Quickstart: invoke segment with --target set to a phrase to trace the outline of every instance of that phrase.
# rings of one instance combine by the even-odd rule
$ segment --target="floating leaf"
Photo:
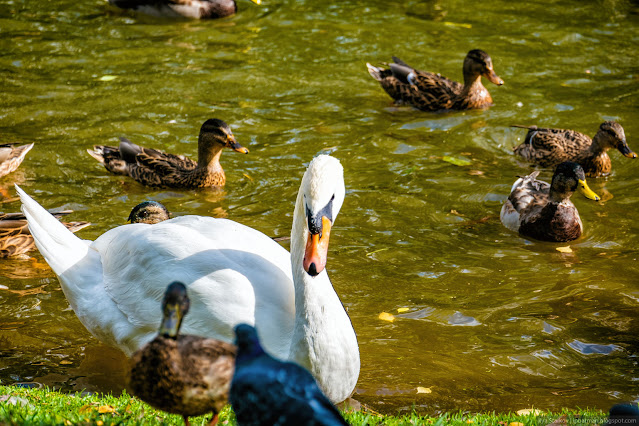
[[[379,319],[390,322],[392,322],[396,319],[395,318],[392,314],[385,312],[383,312],[379,314]]]
[[[431,388],[421,387],[417,387],[417,393],[420,394],[428,394],[432,393],[432,392]]]
[[[399,313],[401,313],[409,311],[411,309],[404,307],[400,308],[398,308],[397,311]]]
[[[115,408],[109,405],[103,405],[105,406],[101,406],[97,409],[100,414],[111,413],[115,412]]]
[[[536,416],[542,413],[543,412],[537,409],[532,408],[530,409],[526,409],[518,410],[516,413],[516,414],[521,416],[528,415],[532,415]]]
[[[441,157],[444,161],[448,162],[457,166],[467,166],[471,164],[471,161],[467,159],[448,156]]]
[[[63,365],[69,365],[73,364],[73,362],[65,360],[63,360],[58,364]]]
[[[556,250],[562,253],[571,253],[574,251],[568,246],[564,246],[566,247],[556,247]]]
[[[472,28],[472,25],[470,24],[462,23],[458,23],[447,21],[446,22],[445,20],[444,25],[453,27],[457,27],[468,28],[468,29]]]
[[[104,75],[97,80],[101,81],[106,82],[115,80],[117,77],[118,76],[110,75]]]
[[[379,252],[389,250],[389,248],[383,248],[370,252],[366,253],[366,256],[370,257],[372,255]]]

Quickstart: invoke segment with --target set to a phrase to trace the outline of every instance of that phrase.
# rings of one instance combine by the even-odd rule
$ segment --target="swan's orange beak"
[[[304,270],[310,275],[315,276],[324,270],[327,260],[327,256],[331,225],[331,221],[326,216],[322,216],[322,228],[319,233],[316,234],[310,233],[307,240],[303,265]]]

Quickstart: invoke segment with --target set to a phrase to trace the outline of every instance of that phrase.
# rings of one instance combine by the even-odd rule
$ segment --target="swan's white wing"
[[[186,285],[191,302],[190,311],[185,317],[181,332],[232,341],[234,326],[241,322],[256,324],[267,348],[279,355],[288,350],[294,317],[294,296],[289,253],[264,234],[245,226],[228,220],[194,216],[184,216],[152,225],[138,224],[121,226],[106,233],[95,241],[92,247],[99,251],[102,259],[104,288],[114,302],[127,318],[127,324],[113,324],[119,345],[135,350],[155,335],[159,326],[161,315],[160,303],[167,285],[174,281],[181,281]]]

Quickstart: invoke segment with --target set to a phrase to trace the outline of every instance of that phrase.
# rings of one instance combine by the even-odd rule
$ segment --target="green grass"
[[[120,425],[184,425],[181,417],[156,410],[136,398],[125,393],[119,397],[107,395],[74,395],[61,393],[47,389],[29,389],[7,386],[0,386],[0,425]],[[518,415],[514,413],[493,413],[471,414],[460,413],[446,414],[439,417],[420,416],[416,414],[400,416],[383,416],[373,412],[364,411],[344,414],[346,419],[351,425],[384,425],[389,426],[412,425],[499,425],[510,426],[547,425],[561,417],[564,421],[560,425],[593,425],[605,423],[605,413],[597,410],[565,410],[561,413],[542,412],[536,415]],[[234,416],[228,405],[220,415],[220,424],[236,425]],[[210,415],[190,419],[192,425],[207,425]]]

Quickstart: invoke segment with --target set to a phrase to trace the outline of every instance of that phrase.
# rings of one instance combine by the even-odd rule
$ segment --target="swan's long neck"
[[[307,368],[317,380],[320,387],[333,402],[340,402],[349,397],[353,390],[358,378],[360,366],[359,351],[356,336],[350,319],[332,285],[325,269],[315,277],[310,276],[303,268],[303,262],[308,230],[303,193],[300,189],[295,209],[291,237],[291,261],[295,292],[295,322],[289,359]]]

